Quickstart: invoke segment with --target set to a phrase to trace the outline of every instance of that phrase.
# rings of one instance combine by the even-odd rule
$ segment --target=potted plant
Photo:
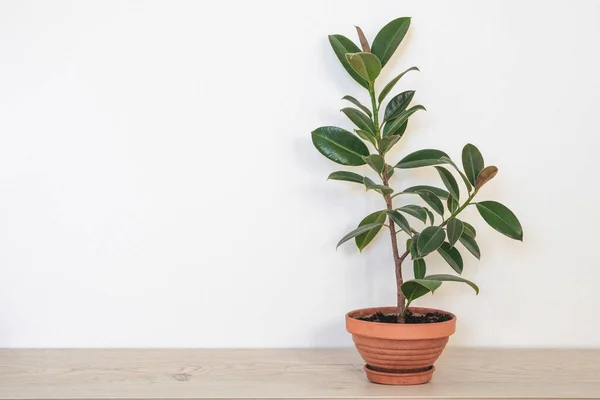
[[[463,266],[461,252],[465,249],[479,260],[480,254],[474,227],[459,218],[466,207],[474,206],[486,223],[509,238],[522,241],[522,227],[516,216],[506,206],[494,201],[475,201],[476,195],[499,171],[496,166],[485,166],[481,153],[473,144],[467,144],[462,151],[462,170],[443,150],[425,149],[408,154],[397,162],[390,162],[386,157],[403,136],[410,116],[425,108],[421,105],[410,106],[415,91],[404,91],[392,97],[392,92],[403,75],[419,69],[411,66],[376,91],[377,79],[383,67],[388,63],[409,29],[411,18],[404,17],[393,20],[382,28],[370,44],[360,28],[356,27],[361,48],[343,35],[330,35],[329,40],[335,54],[348,74],[369,93],[370,107],[351,96],[342,97],[355,106],[341,109],[355,126],[354,133],[338,127],[328,126],[319,127],[312,132],[312,141],[318,151],[330,160],[346,166],[368,166],[372,170],[369,176],[348,171],[337,171],[330,174],[328,179],[359,184],[383,197],[382,208],[364,217],[355,229],[342,237],[337,246],[353,239],[360,252],[385,228],[389,231],[396,277],[397,305],[393,307],[367,308],[349,312],[346,316],[346,325],[365,363],[367,378],[373,382],[387,384],[418,384],[430,381],[434,370],[433,364],[442,352],[456,325],[456,316],[446,311],[411,306],[415,300],[437,289],[445,282],[464,282],[478,293],[479,289],[474,283],[461,277]],[[397,191],[390,186],[395,171],[422,167],[435,167],[443,187],[419,185]],[[456,274],[427,275],[425,258],[434,253],[440,254]],[[421,198],[424,205],[410,204],[396,207],[393,200],[398,196]],[[413,279],[406,279],[402,266],[407,259],[412,260]],[[455,172],[466,189],[460,190]]]

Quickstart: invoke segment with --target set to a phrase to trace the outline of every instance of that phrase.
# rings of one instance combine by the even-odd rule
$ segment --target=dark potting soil
[[[409,324],[416,324],[435,323],[447,321],[453,319],[450,315],[442,313],[437,312],[433,313],[419,314],[415,314],[408,312],[405,318],[405,322]],[[389,323],[397,323],[397,316],[393,314],[384,314],[379,312],[370,316],[358,318],[360,320],[372,322]]]

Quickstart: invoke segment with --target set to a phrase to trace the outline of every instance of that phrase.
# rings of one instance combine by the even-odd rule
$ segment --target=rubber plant
[[[319,127],[312,132],[312,141],[319,152],[333,162],[350,167],[368,166],[372,170],[369,176],[345,170],[331,173],[328,179],[361,185],[382,197],[382,208],[364,217],[356,228],[341,238],[338,246],[352,239],[360,251],[366,248],[385,227],[389,231],[397,285],[397,323],[405,323],[408,308],[414,300],[436,290],[444,282],[464,282],[478,292],[476,284],[460,276],[463,271],[463,259],[461,253],[465,249],[479,260],[480,254],[474,227],[462,219],[461,213],[468,207],[475,207],[485,222],[497,231],[510,238],[521,241],[523,237],[522,227],[514,213],[501,203],[489,200],[476,202],[477,193],[499,172],[497,166],[486,166],[481,152],[471,143],[462,148],[462,169],[443,151],[435,149],[423,149],[410,153],[396,162],[390,161],[387,156],[401,141],[405,134],[410,116],[426,108],[421,105],[410,105],[416,91],[408,90],[392,95],[403,75],[420,69],[413,66],[400,73],[388,82],[379,86],[378,78],[383,68],[387,65],[408,31],[412,19],[405,17],[394,20],[381,29],[370,44],[362,30],[356,26],[361,49],[347,37],[337,34],[328,37],[335,54],[345,70],[368,93],[369,107],[350,95],[342,97],[353,106],[340,109],[354,125],[353,133],[343,128],[332,126]],[[407,170],[433,166],[439,175],[442,187],[419,185],[395,190],[390,183],[396,170]],[[427,275],[426,258],[433,253],[439,253],[455,273]],[[415,197],[421,204],[395,206],[394,201],[398,196]],[[402,266],[409,257],[412,261],[413,279],[406,280]],[[459,180],[464,188],[459,188]]]

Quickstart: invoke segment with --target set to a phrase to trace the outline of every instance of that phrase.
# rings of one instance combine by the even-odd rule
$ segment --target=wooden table
[[[432,382],[421,386],[398,387],[370,384],[364,377],[361,360],[354,349],[285,350],[281,349],[254,350],[118,349],[44,350],[26,349],[0,350],[0,399],[293,399],[559,399],[600,399],[600,350],[496,350],[448,348],[438,362]]]

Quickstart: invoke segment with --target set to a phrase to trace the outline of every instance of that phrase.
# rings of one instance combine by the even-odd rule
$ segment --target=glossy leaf
[[[370,117],[372,117],[372,115],[371,110],[358,101],[357,99],[352,96],[347,95],[342,98],[342,99],[348,101],[358,107]]]
[[[402,137],[405,132],[407,128],[408,121],[406,121],[399,127],[401,128],[395,128],[394,134],[392,135],[391,136],[397,136],[395,135]],[[390,129],[392,120],[387,122],[389,123],[385,123],[383,127],[382,134],[383,137],[387,137],[391,135],[390,134]]]
[[[327,179],[352,182],[356,183],[363,184],[363,181],[364,177],[358,174],[352,172],[344,171],[337,171],[332,173],[331,173]]]
[[[424,208],[424,209],[426,212],[430,222],[430,225],[433,225],[434,223],[434,215],[428,208]]]
[[[399,212],[395,210],[391,210],[393,211],[388,211],[386,212],[393,222],[397,225],[405,232],[409,235],[412,235],[412,233],[410,225],[407,219]]]
[[[424,223],[425,223],[427,218],[427,214],[424,207],[416,205],[406,205],[404,206],[397,209],[397,210],[404,213],[412,216],[418,219]]]
[[[444,274],[436,274],[430,275],[425,277],[424,279],[433,281],[442,282],[458,282],[465,283],[472,287],[475,290],[476,294],[479,294],[479,289],[477,285],[470,281],[466,279],[452,275]]]
[[[353,238],[374,228],[380,227],[384,224],[380,223],[370,223],[372,224],[367,224],[359,227],[350,232],[343,237],[338,243],[336,247],[336,248],[340,246],[340,245]]]
[[[459,205],[459,204],[454,197],[450,196],[447,199],[447,207],[451,214],[452,213],[453,213],[458,209]]]
[[[349,39],[342,35],[336,34],[334,35],[329,35],[329,40],[334,52],[344,68],[350,75],[355,81],[365,88],[368,88],[369,85],[367,81],[358,74],[350,65],[346,58],[346,54],[351,53],[356,53],[360,52],[360,48]]]
[[[365,158],[366,163],[377,172],[380,173],[384,170],[385,166],[386,165],[384,160],[383,157],[377,154],[373,154],[366,157]]]
[[[397,95],[391,99],[386,107],[384,115],[384,121],[388,122],[399,116],[403,112],[405,111],[412,100],[416,91],[406,91]]]
[[[458,172],[467,188],[468,192],[471,192],[473,188],[466,176],[458,167],[449,157],[444,156],[440,158],[440,162],[441,160],[442,162],[450,165]]]
[[[419,234],[416,234],[412,236],[410,251],[411,257],[413,260],[421,258],[421,257],[418,252],[417,245]]]
[[[464,247],[474,256],[478,259],[480,259],[480,249],[475,239],[472,237],[463,232],[463,234],[459,239],[459,240]]]
[[[421,191],[428,191],[434,194],[438,197],[442,199],[445,199],[449,197],[449,193],[443,189],[432,186],[424,185],[416,185],[418,186],[413,186],[405,189],[404,188],[403,193],[417,193]]]
[[[480,172],[484,167],[484,162],[483,157],[480,152],[473,144],[468,144],[464,146],[462,153],[462,160],[463,168],[465,172],[466,176],[471,184],[475,187],[477,177]]]
[[[398,135],[390,135],[392,136],[385,137],[380,140],[379,150],[384,153],[388,152],[400,139],[402,137]]]
[[[500,203],[493,201],[484,201],[476,203],[477,209],[484,220],[494,229],[508,237],[513,239],[522,241],[523,237],[523,231],[520,223],[514,213],[505,206]]]
[[[382,90],[378,98],[379,103],[381,103],[384,99],[391,91],[398,81],[407,73],[411,71],[419,71],[419,69],[415,66],[413,66],[400,74],[390,81]]]
[[[312,139],[313,143],[319,152],[329,159],[339,164],[351,166],[357,166],[366,164],[362,157],[369,156],[369,151],[365,144],[358,138],[351,133],[339,127],[327,126],[318,128],[312,132]]]
[[[367,190],[374,190],[383,195],[393,194],[394,190],[388,186],[377,184],[369,178],[368,177],[364,177],[363,182]]]
[[[370,46],[367,39],[362,30],[359,26],[355,26],[359,40],[363,52],[371,52]]]
[[[386,123],[387,129],[384,129],[384,136],[387,136],[397,134],[397,133],[409,118],[413,114],[417,111],[422,110],[427,110],[421,105],[416,105],[407,110],[403,111],[400,115],[389,122],[389,127]]]
[[[415,279],[421,279],[425,277],[426,273],[426,264],[425,260],[421,258],[422,259],[417,259],[413,260],[413,267],[414,275]]]
[[[441,286],[442,282],[440,281],[429,279],[415,279],[404,282],[401,289],[406,298],[408,303],[410,303],[416,299],[434,291]]]
[[[482,170],[481,171],[477,177],[476,181],[475,186],[476,189],[480,189],[483,185],[495,177],[498,171],[498,168],[494,166],[490,166],[486,167]]]
[[[476,231],[474,227],[470,224],[465,221],[462,221],[463,225],[463,234],[465,234],[474,238],[476,237]]]
[[[356,109],[352,108],[345,108],[341,110],[360,130],[368,131],[373,134],[375,133],[375,127],[372,120],[368,116],[362,112]]]
[[[419,255],[424,256],[438,249],[444,243],[445,237],[445,233],[443,229],[437,226],[431,226],[424,229],[419,235],[417,243],[417,248]]]
[[[370,53],[364,52],[357,52],[359,53],[346,54],[346,58],[352,69],[368,82],[372,84],[379,75],[381,71],[382,66],[380,60],[374,55]]]
[[[360,234],[355,237],[355,242],[357,246],[361,252],[376,236],[379,232],[386,218],[386,215],[384,211],[378,211],[371,214],[366,217],[359,223],[359,227],[371,224],[380,224],[377,226],[375,226],[369,230]]]
[[[434,149],[422,149],[414,152],[408,155],[398,162],[395,166],[395,168],[405,169],[421,167],[425,166],[438,165],[444,162],[439,160],[442,157],[447,157],[447,154],[442,151]]]
[[[362,130],[355,130],[355,131],[360,138],[373,144],[373,146],[376,146],[377,142],[377,141],[376,137],[372,133]]]
[[[442,216],[444,215],[444,208],[443,204],[439,198],[433,193],[429,191],[420,191],[416,193],[435,211],[435,212]]]
[[[392,21],[384,26],[376,36],[372,43],[371,50],[381,61],[382,65],[386,64],[392,56],[408,31],[411,19],[408,17],[402,17]]]
[[[438,252],[453,269],[459,274],[461,274],[463,269],[463,261],[459,251],[454,247],[451,246],[448,242],[444,242],[437,250]]]
[[[461,236],[462,236],[464,227],[462,221],[455,218],[453,218],[448,221],[446,230],[448,239],[450,246],[454,246]]]
[[[443,183],[446,187],[451,195],[457,200],[459,200],[460,194],[458,184],[452,173],[443,167],[437,166],[435,167],[439,174],[441,178]]]

